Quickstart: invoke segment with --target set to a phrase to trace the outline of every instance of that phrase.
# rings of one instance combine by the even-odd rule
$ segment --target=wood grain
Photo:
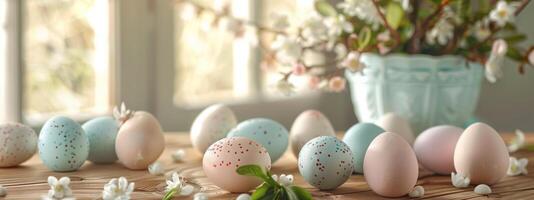
[[[194,186],[196,192],[201,191],[207,193],[211,199],[234,199],[239,194],[232,194],[221,190],[209,182],[202,171],[201,162],[201,155],[192,149],[188,134],[168,133],[166,137],[166,148],[159,161],[165,165],[166,176],[158,176],[150,175],[146,170],[134,171],[126,169],[118,163],[110,165],[97,165],[87,162],[76,172],[63,173],[51,172],[43,165],[37,155],[18,167],[10,168],[0,168],[0,184],[7,188],[8,194],[4,199],[39,199],[42,195],[46,194],[49,187],[46,180],[49,175],[58,177],[67,176],[71,178],[71,187],[77,199],[101,199],[103,186],[112,178],[123,176],[135,183],[135,190],[133,194],[133,199],[161,199],[164,193],[165,178],[175,171],[179,172]],[[486,199],[490,198],[513,199],[534,199],[534,175],[510,177],[506,177],[500,182],[492,187],[494,193],[488,196],[481,196],[474,193],[473,188],[459,189],[452,187],[449,176],[435,176],[427,171],[421,170],[418,185],[423,185],[425,189],[424,199]],[[278,174],[282,173],[295,175],[295,184],[310,190],[315,199],[385,199],[377,195],[369,189],[362,175],[354,175],[342,186],[332,191],[319,191],[308,184],[299,176],[295,158],[289,150],[285,155],[273,165],[273,173]],[[183,163],[173,163],[170,154],[180,148],[185,149],[187,155]],[[511,155],[520,158],[527,157],[530,161],[534,161],[534,152],[519,151]],[[528,143],[534,143],[534,135],[527,135]],[[510,140],[512,134],[502,134],[506,141]],[[534,164],[529,164],[529,171],[534,172]],[[175,199],[192,199],[192,196],[188,196]]]

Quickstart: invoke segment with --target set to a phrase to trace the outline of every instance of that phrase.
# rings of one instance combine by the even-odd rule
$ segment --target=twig
[[[517,16],[520,12],[521,13],[522,10],[529,4],[530,0],[523,0],[519,6],[517,8],[514,14],[515,15]]]
[[[420,48],[420,44],[421,44],[425,36],[426,31],[432,28],[434,24],[432,23],[433,19],[439,16],[442,12],[445,7],[449,4],[449,0],[442,0],[440,4],[436,10],[424,20],[420,26],[416,27],[415,31],[410,40],[411,41],[409,49],[410,53],[414,53],[419,52]]]
[[[394,29],[390,26],[385,16],[380,9],[380,7],[377,0],[372,0],[374,6],[377,12],[384,24],[384,25],[392,35],[395,39],[396,43],[392,48],[392,49],[394,48],[401,43],[401,41],[400,34]]]

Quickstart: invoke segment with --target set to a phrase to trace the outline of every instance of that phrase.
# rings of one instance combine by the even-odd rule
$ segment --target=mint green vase
[[[383,56],[382,55],[366,53],[362,55],[361,60],[366,66],[362,73],[346,71],[345,74],[350,84],[351,96],[355,112],[359,120],[363,122],[375,122],[386,113],[393,112],[409,121],[416,135],[427,128],[438,125],[447,124],[462,127],[467,120],[472,116],[477,104],[483,73],[481,64],[468,62],[461,56],[440,56],[395,54]]]

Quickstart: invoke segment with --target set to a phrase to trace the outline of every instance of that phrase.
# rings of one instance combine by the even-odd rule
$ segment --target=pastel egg
[[[343,142],[332,136],[319,136],[307,142],[303,147],[299,154],[298,163],[299,172],[305,180],[307,182],[313,186],[321,190],[331,190],[338,187],[348,180],[353,171],[354,161],[353,163],[353,158],[350,148]]]
[[[114,163],[118,159],[115,150],[115,145],[117,134],[119,129],[119,125],[115,119],[111,117],[99,117],[89,121],[82,125],[82,127],[87,135],[89,140],[90,146],[89,154],[88,159],[94,163],[101,164],[107,164]]]
[[[6,123],[0,124],[0,167],[9,167],[16,166],[26,161],[32,157],[35,153],[37,148],[37,135],[32,128],[22,124],[10,122],[11,123]]]
[[[236,173],[236,169],[241,166],[255,164],[269,171],[271,167],[271,160],[267,151],[262,145],[250,139],[243,137],[231,137],[219,140],[210,146],[206,151],[203,158],[203,170],[210,182],[223,189],[230,192],[239,193],[247,192],[258,186],[262,181],[256,177],[244,176]]]
[[[416,139],[413,147],[418,160],[424,168],[439,174],[446,175],[450,175],[454,170],[454,152],[456,144],[463,131],[461,128],[447,125],[438,126],[432,127],[422,132]]]
[[[291,149],[294,155],[298,158],[298,154],[305,143],[314,138],[320,136],[335,136],[335,132],[330,122],[321,112],[314,110],[308,110],[301,113],[294,121],[290,131],[290,137]]]
[[[347,144],[351,150],[353,156],[354,164],[354,172],[359,173],[363,173],[363,163],[366,152],[369,145],[373,140],[377,136],[385,131],[381,128],[371,123],[359,123],[352,126],[345,134],[343,138],[343,142]]]
[[[227,137],[245,137],[253,140],[265,147],[269,153],[271,160],[273,163],[279,159],[283,154],[286,150],[288,145],[288,132],[286,128],[282,125],[274,120],[263,118],[253,118],[239,123],[237,127],[231,130]]]
[[[141,111],[137,111],[131,116],[121,125],[116,139],[115,148],[119,161],[127,168],[135,170],[147,169],[148,165],[156,161],[162,153],[165,146],[165,142],[161,127],[158,120],[154,116],[147,112]]]
[[[372,141],[367,150],[364,160],[364,176],[370,188],[376,193],[382,196],[389,197],[400,197],[406,195],[414,188],[418,178],[418,165],[416,156],[410,145],[398,134],[390,132],[386,132],[379,135]]]
[[[496,183],[506,175],[509,163],[509,154],[506,146],[500,135],[490,126],[484,123],[475,123],[466,128],[465,130],[459,138],[455,148],[454,157],[454,165],[457,172],[458,173],[470,178],[472,184],[484,184],[491,185]]]
[[[387,113],[381,117],[376,124],[382,128],[386,131],[400,134],[410,145],[412,145],[414,141],[414,134],[412,130],[411,126],[409,122],[403,118],[393,113]]]
[[[198,151],[203,154],[210,145],[219,140],[227,136],[228,132],[237,125],[237,121],[236,117],[230,108],[222,104],[216,104],[209,107],[204,110],[197,116],[192,125],[190,133],[192,144],[194,148]]]
[[[38,144],[39,154],[40,157],[46,167],[51,170],[61,172],[74,171],[81,167],[88,157],[90,145],[88,138],[84,131],[78,123],[67,117],[58,116],[50,119],[44,124],[39,136]]]

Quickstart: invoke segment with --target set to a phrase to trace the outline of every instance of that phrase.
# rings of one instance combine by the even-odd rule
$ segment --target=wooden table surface
[[[156,176],[149,174],[146,170],[136,171],[128,170],[117,163],[112,165],[97,165],[87,162],[76,172],[63,173],[51,172],[43,165],[37,155],[30,160],[15,168],[0,168],[0,184],[7,188],[8,194],[4,199],[37,199],[46,194],[49,187],[47,183],[47,177],[52,175],[58,177],[67,176],[71,178],[71,187],[77,199],[101,199],[103,186],[112,178],[122,176],[135,183],[135,188],[132,199],[161,199],[164,193],[165,181],[165,176]],[[527,176],[506,177],[500,182],[492,187],[494,193],[487,197],[478,195],[473,192],[473,186],[465,189],[458,189],[453,187],[450,182],[450,176],[435,176],[425,171],[420,171],[420,177],[417,184],[425,186],[425,199],[484,199],[491,198],[514,199],[534,199],[534,173]],[[174,171],[180,172],[195,188],[195,192],[201,191],[207,193],[211,199],[234,199],[239,194],[232,194],[221,190],[207,180],[201,166],[201,155],[192,149],[188,134],[168,133],[166,137],[167,146],[159,161],[164,164],[168,176]],[[319,191],[308,184],[299,176],[295,157],[288,150],[282,159],[274,163],[272,170],[274,174],[294,174],[296,184],[309,190],[316,199],[383,199],[369,189],[362,175],[354,175],[343,185],[332,191]],[[170,154],[180,148],[185,149],[187,153],[184,163],[173,163]],[[520,158],[526,157],[534,163],[534,152],[520,151],[511,155]],[[527,135],[527,143],[534,143],[534,135]],[[503,138],[507,141],[511,140],[512,134],[503,134]],[[529,164],[528,171],[534,172],[534,164]],[[175,199],[193,199],[190,196]]]

